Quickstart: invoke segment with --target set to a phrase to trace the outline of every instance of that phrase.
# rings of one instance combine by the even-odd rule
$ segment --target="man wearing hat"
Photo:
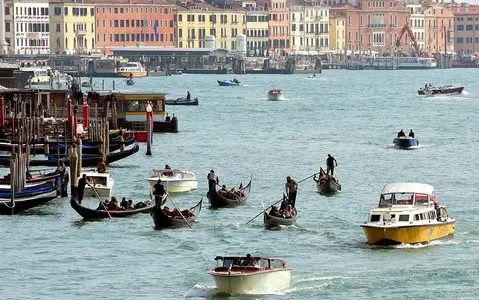
[[[328,157],[326,161],[327,169],[327,174],[328,176],[331,172],[331,176],[333,176],[334,168],[336,165],[337,167],[337,162],[335,158],[330,154],[328,154]]]
[[[217,175],[215,174],[214,170],[210,170],[210,172],[207,176],[209,187],[209,192],[217,191],[216,190],[216,185],[219,184],[219,179]]]

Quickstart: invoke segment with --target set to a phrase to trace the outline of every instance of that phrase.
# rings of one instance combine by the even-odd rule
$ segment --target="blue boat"
[[[11,194],[10,186],[4,185],[0,187],[0,214],[14,214],[43,204],[53,199],[57,198],[59,194],[58,190],[59,180],[53,180],[28,186],[22,189],[19,193],[15,193],[15,199],[12,205]]]
[[[217,80],[218,84],[221,86],[240,86],[240,82],[239,81],[229,80]]]
[[[406,137],[401,137],[399,138],[394,138],[393,143],[395,146],[396,147],[402,149],[413,149],[418,146],[419,146],[419,143],[417,139],[416,138]]]

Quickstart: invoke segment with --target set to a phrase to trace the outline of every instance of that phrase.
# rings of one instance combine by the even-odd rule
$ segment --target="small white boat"
[[[53,75],[52,71],[50,67],[22,67],[24,68],[20,68],[20,71],[28,73],[30,77],[29,80],[31,84],[42,84],[49,83],[49,81],[54,79],[50,77],[50,73],[53,77]]]
[[[193,172],[176,169],[153,169],[150,173],[150,178],[147,179],[152,189],[160,178],[165,187],[168,191],[173,193],[182,192],[187,192],[198,188],[198,181],[195,174]]]
[[[268,100],[273,101],[284,100],[284,93],[279,89],[273,89],[268,92]]]
[[[282,259],[277,259],[258,257],[253,257],[248,254],[246,257],[216,257],[217,266],[208,272],[213,278],[220,293],[229,295],[234,294],[265,294],[277,292],[291,287],[291,275],[292,269],[286,267],[286,261]]]
[[[78,180],[85,174],[87,183],[85,187],[84,193],[84,197],[95,197],[106,198],[110,199],[114,183],[114,180],[109,173],[99,173],[95,170],[85,170],[80,173]]]

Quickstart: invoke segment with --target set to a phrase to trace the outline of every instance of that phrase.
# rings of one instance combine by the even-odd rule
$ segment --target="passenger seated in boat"
[[[235,77],[233,80],[234,83],[239,83],[239,82]]]
[[[133,200],[129,199],[128,201],[128,205],[130,209],[133,209],[134,207]]]
[[[398,131],[397,137],[399,138],[403,137],[407,137],[406,136],[404,132],[402,128],[399,133]]]
[[[254,266],[255,264],[255,259],[251,256],[252,255],[248,253],[246,256],[247,257],[243,260],[241,265],[244,266]]]
[[[125,197],[123,197],[121,203],[120,201],[120,205],[121,209],[126,210],[126,209],[130,209],[131,208],[129,203],[128,202]]]
[[[108,203],[107,208],[109,210],[119,210],[118,202],[116,198],[117,197],[112,197],[110,202]]]
[[[104,158],[100,158],[100,160],[98,164],[97,165],[97,172],[100,173],[105,173],[106,171],[106,165],[103,159]]]
[[[166,206],[162,209],[162,210],[165,215],[170,216],[171,213],[169,208]]]
[[[107,207],[109,203],[108,199],[104,200],[106,201],[101,201],[100,199],[99,205],[96,210],[105,210],[105,207]]]
[[[140,201],[141,202],[139,202],[134,205],[134,209],[136,209],[143,208],[149,206],[145,203]]]
[[[283,194],[283,199],[281,203],[280,210],[281,211],[285,209],[286,209],[286,208],[289,203],[289,202],[288,198],[284,195]]]
[[[416,137],[415,136],[415,135],[412,129],[411,129],[409,133],[409,137],[412,138]]]
[[[272,216],[278,217],[280,216],[278,208],[276,206],[272,206],[272,207],[269,213]]]

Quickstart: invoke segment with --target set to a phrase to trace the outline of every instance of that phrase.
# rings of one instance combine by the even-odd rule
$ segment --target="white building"
[[[291,49],[294,51],[325,51],[329,50],[329,7],[319,2],[308,2],[297,0],[290,5],[291,21]]]
[[[5,5],[6,25],[5,23],[6,38],[10,51],[16,54],[47,54],[50,52],[49,21],[49,5],[48,0],[5,0]]]
[[[411,12],[411,18],[409,23],[409,27],[410,27],[413,33],[417,43],[420,49],[425,49],[425,39],[426,35],[425,30],[425,22],[426,24],[425,18],[424,9],[421,4],[407,4],[407,6]]]
[[[247,51],[248,55],[253,56],[263,56],[266,54],[268,47],[269,33],[268,35],[269,24],[268,22],[269,18],[269,14],[267,10],[260,6],[256,5],[256,1],[243,1],[242,4],[246,11],[246,27],[247,47]]]

